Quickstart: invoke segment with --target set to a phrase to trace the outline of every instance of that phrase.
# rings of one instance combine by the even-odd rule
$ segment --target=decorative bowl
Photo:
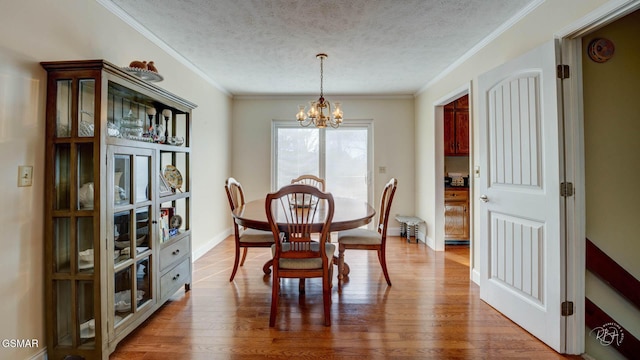
[[[85,250],[78,253],[79,260],[87,263],[93,263],[94,259],[94,251],[91,247],[90,249]]]

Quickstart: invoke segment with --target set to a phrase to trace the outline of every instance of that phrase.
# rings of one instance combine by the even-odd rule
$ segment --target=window
[[[274,190],[290,183],[291,179],[295,178],[303,174],[312,174],[325,179],[327,191],[338,197],[349,197],[372,203],[372,189],[371,178],[373,162],[371,145],[372,133],[372,121],[359,121],[349,120],[341,125],[339,129],[320,129],[313,127],[301,127],[297,122],[287,121],[274,121],[272,127],[272,189]]]

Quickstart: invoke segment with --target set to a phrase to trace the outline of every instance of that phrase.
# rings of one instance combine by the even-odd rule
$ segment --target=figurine
[[[155,66],[153,61],[149,61],[147,64],[147,69],[150,71],[155,72],[157,73],[158,71],[156,67]]]
[[[145,70],[147,70],[148,66],[146,61],[132,61],[129,65],[130,68],[137,68]]]

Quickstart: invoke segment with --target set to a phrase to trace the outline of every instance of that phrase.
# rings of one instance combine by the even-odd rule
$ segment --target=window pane
[[[368,168],[367,159],[367,128],[341,128],[335,130],[331,129],[326,132],[326,168],[325,170],[327,191],[331,192],[334,196],[358,199],[367,202],[367,172]]]
[[[276,185],[278,189],[285,185],[290,184],[291,180],[303,174],[308,174],[319,175],[319,133],[318,129],[298,128],[278,128],[277,141],[278,146],[277,151],[277,183]]]

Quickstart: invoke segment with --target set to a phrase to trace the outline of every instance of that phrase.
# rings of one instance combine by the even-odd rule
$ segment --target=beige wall
[[[583,48],[587,48],[590,41],[595,38],[607,38],[615,44],[615,55],[606,63],[596,63],[583,56],[584,112],[586,216],[586,236],[596,245],[635,277],[640,280],[640,221],[640,190],[635,182],[640,176],[640,103],[637,98],[640,93],[640,40],[640,10],[590,34],[583,39]],[[640,312],[622,298],[609,290],[606,284],[588,271],[586,278],[586,296],[635,336],[640,338]],[[587,336],[587,352],[598,358],[614,359],[623,358],[610,348],[600,345],[593,336]]]
[[[434,104],[471,82],[472,86],[470,99],[471,109],[470,118],[473,136],[472,141],[473,146],[471,156],[474,166],[479,166],[478,111],[477,100],[477,80],[478,76],[554,38],[556,34],[605,3],[605,0],[568,1],[564,0],[546,0],[522,19],[492,41],[449,74],[433,84],[416,97],[416,137],[423,140],[416,142],[416,179],[420,179],[416,184],[416,214],[432,224],[436,220],[436,206],[433,199],[441,199],[442,195],[437,193],[438,185],[442,180],[436,176],[437,170],[444,167],[436,155],[435,142],[435,129]],[[472,239],[479,239],[479,220],[478,201],[473,202]],[[474,271],[479,273],[479,260],[480,246],[474,246],[473,259]],[[475,181],[471,194],[477,194],[479,182]],[[443,231],[433,230],[439,236],[444,236]]]
[[[415,160],[414,133],[414,98],[362,98],[334,97],[328,93],[328,100],[341,101],[346,123],[351,119],[372,119],[374,136],[374,199],[377,205],[383,187],[390,177],[397,177],[398,186],[390,214],[414,214],[414,180],[415,176],[413,166]],[[270,190],[271,168],[271,128],[272,120],[294,120],[299,104],[306,103],[315,96],[306,97],[248,98],[234,98],[233,113],[232,138],[233,160],[231,175],[242,183],[248,200],[253,200],[264,196]],[[386,166],[386,173],[380,174],[377,169],[381,166]],[[389,227],[399,227],[398,223],[392,220]]]
[[[229,141],[230,135],[231,99],[164,52],[95,1],[58,0],[54,1],[27,0],[21,1],[3,1],[0,5],[0,166],[0,196],[4,223],[0,240],[0,271],[3,275],[0,281],[0,319],[0,339],[38,339],[40,348],[15,349],[0,347],[0,359],[27,359],[39,353],[45,346],[44,322],[43,225],[44,119],[46,84],[46,72],[39,66],[40,61],[87,59],[102,59],[125,66],[132,60],[154,60],[165,80],[158,85],[199,105],[193,114],[194,145],[193,150],[192,182],[194,195],[192,225],[194,237],[194,251],[206,249],[221,238],[230,226],[227,220],[228,206],[222,185],[230,167]],[[34,182],[32,187],[17,188],[18,165],[33,165]]]

